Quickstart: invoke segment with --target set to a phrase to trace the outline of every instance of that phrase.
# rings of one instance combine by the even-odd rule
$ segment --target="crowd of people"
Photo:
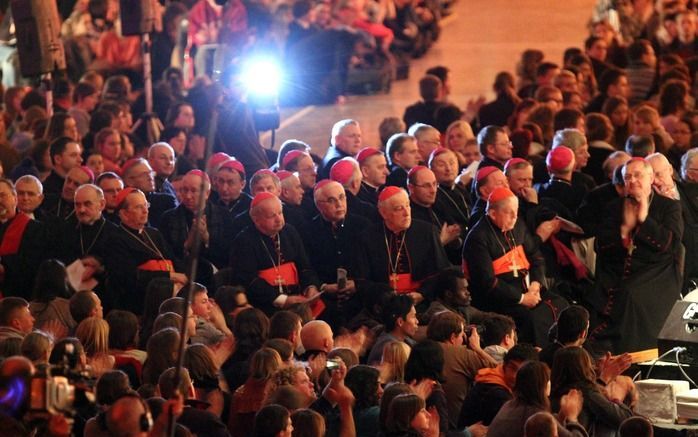
[[[652,436],[652,424],[634,414],[639,396],[628,372],[631,352],[655,348],[657,336],[676,299],[696,287],[698,202],[698,112],[694,108],[698,42],[692,1],[636,2],[610,11],[599,6],[584,47],[567,49],[560,64],[534,49],[524,51],[514,73],[500,72],[494,79],[494,101],[472,100],[464,108],[449,99],[452,83],[447,66],[431,67],[419,81],[421,100],[380,123],[381,144],[365,145],[359,121],[347,118],[333,124],[326,154],[299,139],[286,139],[277,153],[261,148],[252,116],[232,81],[187,83],[187,67],[201,76],[232,41],[278,42],[274,17],[294,13],[284,51],[309,44],[322,19],[337,23],[342,32],[371,34],[396,73],[395,53],[421,56],[438,35],[438,18],[449,11],[444,2],[365,2],[269,4],[230,1],[225,7],[201,0],[189,8],[189,40],[200,54],[194,67],[163,62],[164,79],[155,88],[155,109],[165,125],[155,142],[148,142],[132,121],[143,112],[143,98],[131,87],[138,58],[128,54],[139,38],[119,36],[112,2],[79,3],[65,17],[66,45],[86,43],[108,58],[110,66],[69,61],[68,77],[55,80],[49,116],[44,89],[18,86],[4,90],[0,137],[0,387],[0,420],[11,435],[162,436],[174,420],[176,435],[223,436],[557,436]],[[96,401],[60,405],[46,392],[63,387],[47,383],[63,375],[78,389],[94,392]],[[172,1],[163,12],[167,38],[189,5]],[[225,69],[228,80],[240,73],[236,66]],[[334,83],[333,100],[344,94]],[[118,65],[121,55],[133,65]]]

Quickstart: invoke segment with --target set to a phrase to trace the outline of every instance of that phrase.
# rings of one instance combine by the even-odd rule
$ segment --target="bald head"
[[[146,436],[148,432],[141,429],[141,417],[145,414],[149,414],[143,402],[135,396],[126,396],[119,399],[111,406],[107,412],[106,420],[107,428],[110,436],[117,437]]]
[[[324,220],[332,223],[336,223],[342,220],[346,217],[347,209],[346,193],[344,187],[336,181],[330,181],[316,190],[315,189],[314,196],[315,203]]]
[[[147,155],[149,164],[158,176],[166,178],[170,176],[174,172],[175,164],[175,153],[173,148],[166,142],[159,142],[154,144],[148,149],[148,153]]]
[[[333,347],[333,335],[331,327],[326,322],[318,320],[313,320],[304,325],[301,330],[301,341],[305,350],[319,350],[328,353]]]

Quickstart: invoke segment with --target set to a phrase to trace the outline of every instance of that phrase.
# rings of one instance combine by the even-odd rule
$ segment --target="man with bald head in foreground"
[[[284,219],[281,202],[277,196],[269,192],[261,192],[254,197],[249,213],[253,223],[238,234],[232,244],[233,248],[245,248],[232,251],[230,258],[234,281],[245,286],[251,304],[270,315],[280,308],[287,308],[295,304],[311,303],[317,298],[319,281],[308,260],[301,237],[292,226],[287,226]]]
[[[383,221],[369,228],[361,237],[358,268],[356,278],[360,287],[369,286],[373,283],[387,284],[398,293],[410,295],[416,304],[429,297],[429,291],[424,286],[424,281],[450,265],[441,243],[437,229],[430,224],[412,219],[409,196],[402,188],[391,186],[385,188],[379,196],[378,209]]]
[[[589,336],[600,342],[615,353],[626,352],[655,348],[657,336],[662,326],[681,290],[681,273],[677,264],[684,227],[679,202],[655,193],[652,187],[655,179],[653,167],[642,158],[633,158],[624,165],[625,194],[608,205],[605,218],[598,231],[596,239],[597,257],[595,290],[588,296],[589,302],[600,317],[592,322]]]
[[[318,275],[321,285],[320,291],[325,291],[322,298],[327,308],[322,316],[335,330],[344,325],[346,321],[361,310],[361,303],[356,292],[355,276],[357,259],[359,255],[357,235],[370,226],[370,222],[364,217],[348,213],[345,189],[338,182],[325,180],[316,185],[314,192],[315,203],[320,213],[310,223],[304,239],[310,260]],[[342,285],[338,273],[338,269],[344,269],[346,274]]]

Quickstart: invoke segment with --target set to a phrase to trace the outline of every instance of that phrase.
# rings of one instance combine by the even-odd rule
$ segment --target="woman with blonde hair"
[[[405,365],[409,357],[411,349],[407,344],[401,341],[391,341],[384,346],[382,356],[380,367],[381,375],[381,381],[385,384],[393,382],[404,383],[404,373]]]
[[[80,341],[84,348],[88,364],[92,367],[94,372],[99,375],[105,371],[113,368],[116,358],[108,353],[109,349],[109,325],[104,319],[95,317],[88,317],[79,323],[74,334]]]
[[[472,128],[469,123],[468,123],[463,120],[457,120],[450,124],[446,130],[445,135],[445,147],[453,151],[457,156],[460,168],[467,164],[467,161],[465,155],[465,149],[468,141],[475,138]]]

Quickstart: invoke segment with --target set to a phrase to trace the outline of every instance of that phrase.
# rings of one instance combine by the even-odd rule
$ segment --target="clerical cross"
[[[631,256],[632,256],[634,251],[636,248],[634,241],[633,241],[631,239],[630,244],[628,247],[628,255]]]
[[[282,275],[277,275],[277,276],[274,282],[278,287],[279,293],[283,293],[283,286],[286,285],[286,281],[280,276]]]
[[[511,261],[511,265],[513,273],[514,278],[518,278],[519,274],[518,273],[519,267],[517,263],[516,256],[512,255],[514,254],[512,252]]]
[[[393,273],[392,275],[391,273],[390,279],[394,291],[397,291],[397,287],[398,281],[399,278],[397,273]]]

